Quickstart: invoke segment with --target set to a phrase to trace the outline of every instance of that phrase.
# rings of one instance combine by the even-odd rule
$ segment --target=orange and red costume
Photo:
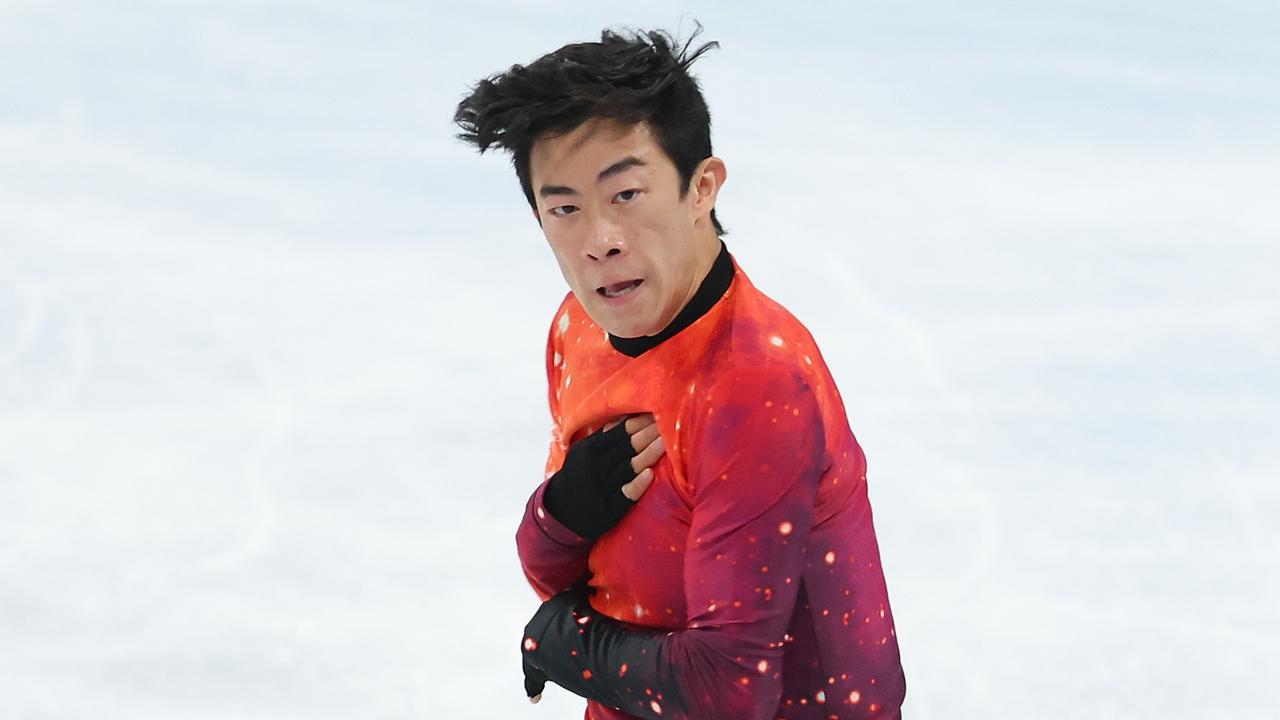
[[[623,718],[898,718],[906,686],[867,494],[865,456],[850,429],[841,397],[809,331],[784,308],[755,288],[723,245],[718,263],[733,279],[709,310],[674,335],[634,357],[621,353],[570,292],[554,316],[547,348],[548,393],[554,428],[545,476],[559,469],[571,444],[621,415],[652,411],[668,451],[655,466],[655,482],[623,519],[593,544],[569,531],[545,510],[545,482],[533,493],[516,536],[520,559],[529,582],[544,601],[591,572],[590,608],[649,639],[634,659],[588,649],[572,658],[574,671],[611,686],[609,697],[625,697],[620,710],[588,697],[587,720],[619,720]]]

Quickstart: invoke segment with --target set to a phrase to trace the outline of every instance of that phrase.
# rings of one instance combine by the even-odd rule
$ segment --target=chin
[[[635,338],[655,334],[647,330],[638,329],[634,326],[622,326],[616,325],[601,325],[610,335],[621,338]]]
[[[596,320],[596,323],[611,335],[621,338],[634,338],[653,335],[659,333],[660,329],[654,329],[647,324],[610,322],[608,318],[601,318],[605,321]]]

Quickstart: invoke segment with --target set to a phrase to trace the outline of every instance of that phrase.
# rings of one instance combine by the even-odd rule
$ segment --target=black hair
[[[592,118],[606,118],[628,123],[647,122],[659,145],[675,165],[683,188],[681,198],[687,193],[695,167],[711,154],[710,115],[696,79],[689,74],[688,67],[706,52],[720,45],[710,41],[689,52],[702,27],[699,23],[690,37],[677,51],[675,38],[663,31],[635,31],[627,35],[604,29],[600,42],[571,43],[524,66],[515,64],[507,71],[481,80],[459,104],[453,119],[462,130],[457,137],[476,146],[482,154],[493,145],[510,152],[519,182],[530,206],[536,209],[529,167],[531,147],[539,137],[567,132]],[[711,219],[717,235],[726,234],[712,209]]]

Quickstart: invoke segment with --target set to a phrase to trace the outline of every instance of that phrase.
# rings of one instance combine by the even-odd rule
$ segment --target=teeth
[[[614,298],[619,297],[628,293],[638,287],[638,283],[634,283],[628,285],[617,291],[612,291],[606,288],[604,290],[605,297]]]

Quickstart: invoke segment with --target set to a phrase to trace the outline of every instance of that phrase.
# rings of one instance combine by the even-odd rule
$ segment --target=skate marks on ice
[[[221,551],[209,557],[205,564],[207,570],[217,572],[235,571],[259,555],[268,547],[279,524],[279,512],[266,467],[273,450],[280,446],[293,424],[292,412],[281,391],[281,385],[263,357],[257,356],[250,361],[256,376],[262,379],[262,387],[269,398],[263,411],[265,426],[259,430],[251,446],[241,460],[240,480],[243,484],[251,518],[245,531]]]
[[[972,428],[966,425],[956,430],[955,435],[932,445],[908,436],[893,438],[895,456],[921,465],[916,468],[920,481],[928,477],[928,492],[915,496],[924,515],[920,522],[941,529],[949,537],[944,546],[953,550],[944,566],[935,568],[935,578],[941,578],[958,590],[962,587],[974,588],[989,576],[1001,542],[1001,521],[989,489],[977,482],[969,458],[948,453],[957,437],[963,444],[971,440]],[[857,317],[865,318],[904,342],[915,369],[914,373],[908,370],[893,380],[915,386],[922,379],[934,391],[928,395],[929,406],[963,417],[972,405],[970,398],[952,378],[935,341],[924,326],[875,296],[853,268],[838,254],[828,251],[823,253],[821,265]],[[933,611],[940,610],[947,593],[939,593],[929,605]],[[884,349],[873,345],[867,352],[878,353]],[[877,465],[873,454],[868,466]],[[964,556],[955,555],[962,548],[966,548]]]
[[[5,402],[0,408],[0,420],[11,423],[22,417],[32,421],[66,405],[84,383],[93,361],[92,349],[83,315],[63,293],[30,277],[25,277],[13,266],[0,265],[0,396]]]
[[[821,264],[843,296],[860,314],[885,328],[905,342],[911,351],[911,356],[920,372],[930,385],[939,391],[953,409],[962,410],[970,408],[970,399],[951,379],[941,359],[936,344],[922,325],[875,297],[853,268],[840,255],[826,250]]]
[[[77,438],[62,432],[64,419],[76,419],[72,401],[84,385],[93,363],[93,350],[84,319],[73,304],[48,287],[7,264],[0,266],[0,482],[0,539],[0,568],[22,574],[32,562],[31,538],[45,535],[41,512],[58,504],[51,493],[57,489],[43,471],[51,463],[64,462],[59,458],[75,451]]]

